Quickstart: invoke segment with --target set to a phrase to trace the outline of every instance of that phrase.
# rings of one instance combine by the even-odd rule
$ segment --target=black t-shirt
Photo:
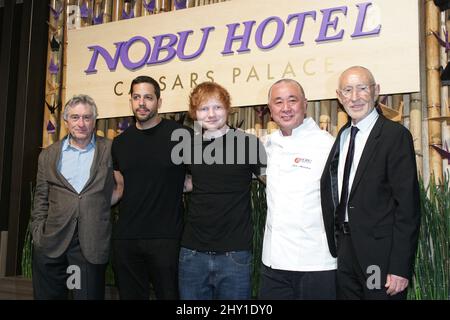
[[[119,217],[114,229],[114,239],[123,239],[180,238],[182,229],[182,222],[183,212],[182,197],[185,175],[185,164],[174,164],[171,159],[172,148],[178,143],[171,140],[172,132],[177,129],[186,128],[174,121],[164,119],[156,126],[146,130],[138,130],[134,124],[113,140],[112,153],[114,170],[120,171],[124,179],[124,190],[119,209]]]
[[[194,161],[187,167],[192,175],[193,189],[189,199],[188,210],[181,245],[187,248],[202,251],[226,251],[251,250],[252,246],[253,226],[251,216],[251,187],[252,173],[258,176],[261,167],[265,162],[265,153],[264,148],[256,136],[247,134],[239,130],[230,129],[226,135],[211,141],[203,141],[200,134],[193,139],[193,148],[195,153],[196,147],[201,146],[203,162],[197,165]],[[215,160],[208,155],[217,156]],[[195,155],[193,154],[191,159],[195,160]],[[257,154],[261,150],[261,155]]]

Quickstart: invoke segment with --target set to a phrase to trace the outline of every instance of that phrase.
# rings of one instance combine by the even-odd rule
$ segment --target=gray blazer
[[[61,155],[62,142],[58,141],[42,151],[39,157],[37,178],[33,210],[31,214],[31,228],[34,245],[42,252],[49,257],[55,258],[61,256],[69,246],[78,222],[78,235],[82,252],[85,257],[90,263],[97,264],[107,263],[109,256],[111,232],[110,205],[114,184],[111,151],[111,141],[97,135],[95,153],[90,172],[90,176],[82,191],[78,194],[67,180],[60,173],[57,168]]]

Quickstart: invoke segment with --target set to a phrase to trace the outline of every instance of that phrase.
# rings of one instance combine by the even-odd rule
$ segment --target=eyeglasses
[[[93,115],[82,115],[82,116],[75,114],[71,114],[73,115],[69,115],[69,117],[68,117],[71,122],[77,122],[81,117],[83,121],[84,122],[91,122],[93,119]]]
[[[363,84],[359,84],[354,87],[350,86],[344,87],[343,89],[339,89],[339,91],[343,96],[347,98],[351,96],[353,92],[353,90],[356,90],[356,92],[358,95],[367,94],[370,92],[370,88],[373,86],[375,86],[375,84],[368,84],[370,85]]]

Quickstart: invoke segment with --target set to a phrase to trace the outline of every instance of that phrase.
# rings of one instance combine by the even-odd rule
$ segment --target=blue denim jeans
[[[179,261],[179,287],[180,299],[185,300],[210,300],[214,299],[227,300],[241,300],[250,299],[251,295],[251,279],[250,275],[252,255],[250,251],[232,251],[223,253],[207,252],[201,252],[182,247],[180,250]]]

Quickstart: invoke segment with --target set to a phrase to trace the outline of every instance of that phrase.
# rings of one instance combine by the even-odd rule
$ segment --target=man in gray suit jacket
[[[104,299],[105,277],[106,267],[109,257],[111,229],[110,212],[111,199],[114,187],[114,181],[110,149],[112,142],[94,134],[97,111],[95,102],[88,95],[76,95],[65,104],[63,117],[69,132],[68,136],[42,151],[39,157],[34,206],[31,216],[31,226],[34,245],[33,260],[33,286],[35,299],[67,299],[70,289],[74,299]]]

